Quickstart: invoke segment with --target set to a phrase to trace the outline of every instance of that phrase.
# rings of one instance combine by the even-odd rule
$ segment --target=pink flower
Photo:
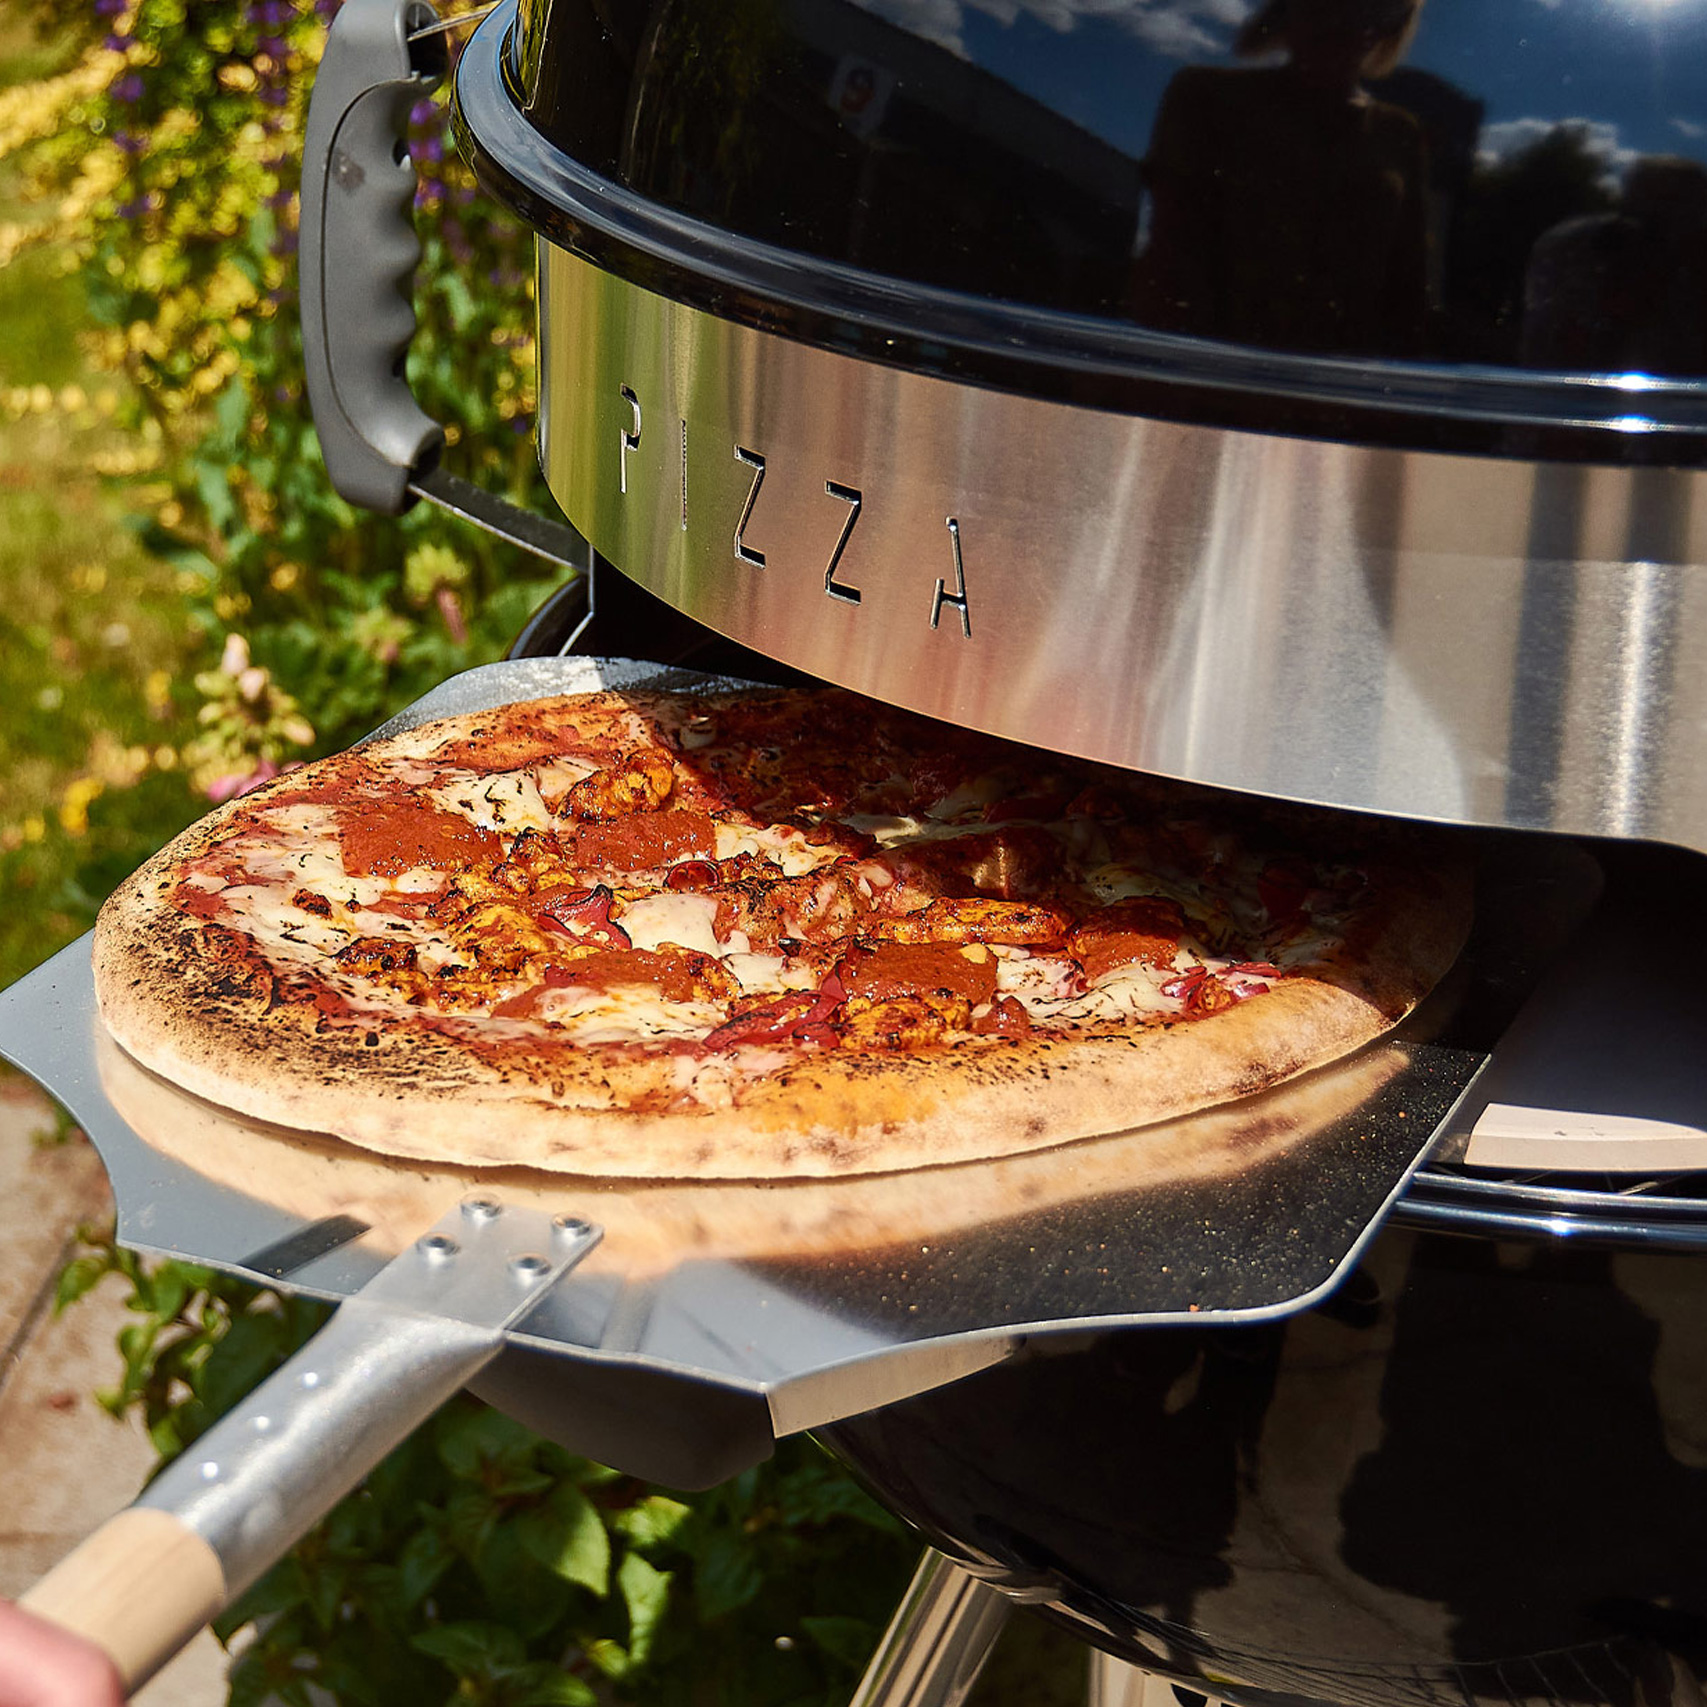
[[[251,772],[243,773],[229,773],[213,780],[205,790],[207,797],[215,803],[221,803],[248,793],[270,779],[280,774],[280,767],[269,758],[262,757]]]

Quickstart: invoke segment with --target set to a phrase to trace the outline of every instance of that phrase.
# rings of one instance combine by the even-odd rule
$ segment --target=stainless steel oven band
[[[653,592],[709,627],[808,672],[950,721],[1113,763],[1266,794],[1430,819],[1667,841],[1707,852],[1707,472],[1675,468],[1569,465],[1365,447],[1184,425],[1081,408],[911,373],[754,330],[666,299],[540,240],[540,450],[550,488],[599,552]]]

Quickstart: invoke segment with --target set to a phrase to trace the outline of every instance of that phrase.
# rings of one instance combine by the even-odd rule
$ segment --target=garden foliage
[[[111,464],[148,549],[171,564],[196,636],[194,668],[149,686],[177,733],[62,807],[54,830],[87,848],[66,912],[84,920],[126,866],[199,809],[313,754],[343,746],[445,675],[496,656],[552,582],[537,563],[420,508],[397,520],[354,512],[328,487],[304,401],[294,283],[296,176],[309,84],[334,4],[297,0],[94,0],[84,14],[39,0],[43,29],[73,34],[60,75],[0,93],[0,157],[27,171],[52,217],[0,230],[0,260],[30,242],[59,244],[85,284],[92,360],[108,375],[135,449]],[[341,1703],[584,1703],[614,1697],[658,1703],[825,1703],[843,1698],[914,1551],[890,1521],[813,1447],[792,1442],[770,1464],[705,1497],[675,1499],[587,1462],[464,1399],[407,1443],[226,1618],[226,1632],[258,1616],[261,1630],[234,1673],[233,1701],[307,1704],[311,1682]],[[485,203],[445,148],[443,105],[423,99],[411,117],[423,249],[409,377],[424,408],[449,425],[451,467],[525,502],[546,507],[532,448],[531,240]],[[98,1238],[64,1275],[62,1303],[116,1272],[138,1320],[120,1338],[125,1371],[110,1408],[139,1408],[162,1455],[172,1455],[313,1328],[315,1309],[179,1264],[147,1265]]]

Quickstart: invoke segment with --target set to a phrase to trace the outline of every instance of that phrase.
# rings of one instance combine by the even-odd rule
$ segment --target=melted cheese
[[[560,1024],[567,1040],[576,1044],[618,1042],[653,1036],[703,1037],[724,1021],[722,1006],[707,1002],[669,1002],[655,989],[643,983],[594,990],[570,986],[543,992],[534,1011],[538,1019]]]
[[[548,831],[554,824],[534,775],[526,770],[482,776],[471,773],[465,778],[452,780],[421,791],[434,804],[483,828],[513,836],[525,828]]]
[[[720,943],[715,934],[716,900],[710,896],[689,892],[668,892],[649,896],[630,902],[616,918],[636,949],[654,950],[668,943],[692,951],[716,956],[736,945],[733,937],[728,945]],[[751,947],[747,937],[738,932],[740,951]]]
[[[809,843],[799,831],[788,827],[767,826],[762,828],[719,821],[715,827],[715,857],[721,860],[747,853],[774,863],[788,876],[803,875],[834,862],[839,856],[838,849]]]

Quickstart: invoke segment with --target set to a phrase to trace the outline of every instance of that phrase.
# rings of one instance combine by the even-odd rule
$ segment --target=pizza
[[[1253,1093],[1351,1052],[1401,1019],[1452,963],[1468,925],[1467,885],[1439,843],[1371,822],[1257,803],[1037,752],[825,689],[720,693],[601,692],[535,700],[429,723],[308,765],[222,807],[142,867],[102,910],[94,949],[103,1021],[132,1057],[184,1089],[241,1113],[397,1156],[636,1178],[774,1178],[882,1171],[1000,1156],[1158,1122]]]

